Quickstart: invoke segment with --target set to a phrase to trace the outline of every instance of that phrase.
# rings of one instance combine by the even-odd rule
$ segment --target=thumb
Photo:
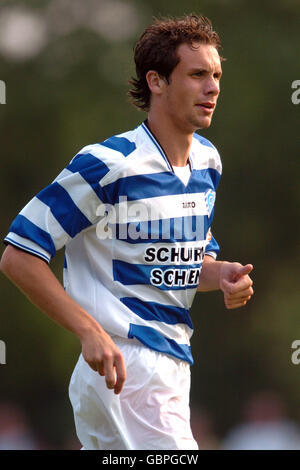
[[[253,265],[249,264],[246,265],[241,267],[238,273],[237,274],[238,277],[249,274],[253,269]]]

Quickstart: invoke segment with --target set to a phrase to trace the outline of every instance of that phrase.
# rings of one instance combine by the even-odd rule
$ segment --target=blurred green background
[[[191,413],[205,413],[209,418],[211,431],[219,442],[241,418],[243,406],[251,394],[266,389],[277,392],[287,406],[287,415],[300,424],[299,390],[300,386],[300,367],[291,363],[292,341],[300,339],[299,300],[299,128],[300,106],[292,103],[292,82],[300,78],[300,0],[252,0],[196,0],[185,2],[177,0],[84,0],[4,1],[0,4],[0,79],[6,83],[6,105],[0,105],[1,181],[0,215],[1,239],[6,235],[11,221],[34,195],[53,180],[80,148],[87,144],[101,141],[112,135],[131,129],[145,119],[145,114],[132,107],[127,97],[128,80],[134,73],[132,50],[136,40],[154,16],[181,15],[192,12],[206,14],[223,41],[222,55],[228,59],[223,64],[222,91],[211,128],[200,133],[212,141],[220,152],[223,163],[223,176],[218,190],[213,231],[221,246],[220,259],[253,264],[254,297],[246,308],[228,311],[224,307],[221,293],[197,294],[192,310],[195,332],[191,342],[195,363],[192,369]],[[0,365],[0,403],[15,403],[23,410],[34,435],[50,448],[77,448],[72,412],[67,393],[68,383],[80,349],[78,340],[44,316],[1,274],[0,291],[1,298],[0,339],[6,342],[6,365]],[[57,276],[62,279],[63,252],[59,252],[51,265]]]

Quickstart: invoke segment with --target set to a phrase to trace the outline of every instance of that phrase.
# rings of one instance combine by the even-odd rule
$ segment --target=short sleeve
[[[206,255],[212,256],[215,260],[216,259],[220,251],[220,247],[218,243],[214,237],[213,236],[210,230],[209,230],[207,238],[208,242],[206,246],[205,252],[205,256]]]
[[[98,221],[97,210],[99,205],[107,202],[105,194],[99,182],[110,169],[102,162],[98,152],[96,156],[92,145],[83,148],[71,161],[69,165],[62,171],[52,183],[37,194],[21,211],[13,221],[4,240],[4,244],[11,244],[43,259],[48,262],[55,256],[56,252],[64,246],[79,233]]]

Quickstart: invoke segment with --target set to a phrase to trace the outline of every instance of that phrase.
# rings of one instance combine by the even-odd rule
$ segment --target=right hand
[[[98,371],[101,376],[105,376],[106,384],[108,389],[114,389],[114,394],[119,394],[123,387],[126,377],[126,372],[124,359],[120,351],[107,333],[103,329],[95,331],[95,330],[90,331],[81,339],[82,347],[82,353],[85,360],[94,371]]]
[[[105,376],[107,387],[117,394],[121,393],[126,377],[125,363],[121,353],[110,337],[93,317],[69,296],[48,265],[44,260],[10,245],[4,251],[0,264],[0,270],[10,278],[33,304],[46,314],[55,322],[74,334],[80,339],[82,346],[82,353],[85,360],[94,371],[98,371],[100,375]]]

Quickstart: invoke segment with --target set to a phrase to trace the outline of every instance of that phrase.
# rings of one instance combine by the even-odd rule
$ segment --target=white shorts
[[[193,437],[190,426],[190,411],[189,404],[190,382],[190,364],[149,349],[136,340],[114,337],[113,339],[123,355],[125,361],[127,377],[121,393],[117,395],[106,387],[105,378],[101,376],[90,368],[81,355],[76,365],[70,381],[69,394],[73,408],[77,435],[83,446],[87,450],[197,450],[198,446]]]

